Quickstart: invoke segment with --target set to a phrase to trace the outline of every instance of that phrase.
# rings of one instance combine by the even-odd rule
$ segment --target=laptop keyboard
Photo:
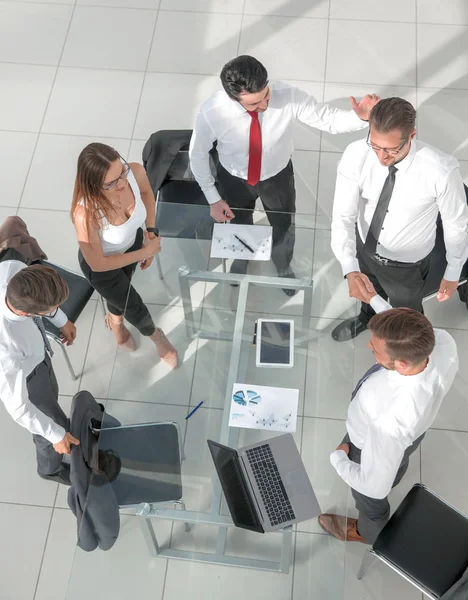
[[[255,448],[247,449],[246,454],[253,472],[263,502],[271,525],[274,526],[296,519],[295,515],[279,473],[277,466],[270,448],[269,443]]]

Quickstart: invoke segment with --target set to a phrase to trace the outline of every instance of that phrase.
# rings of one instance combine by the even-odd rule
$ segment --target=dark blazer
[[[70,473],[71,485],[68,492],[68,503],[77,520],[78,547],[90,552],[99,546],[102,550],[108,550],[113,546],[119,534],[120,522],[119,507],[110,482],[117,476],[120,466],[113,457],[109,457],[98,449],[98,433],[94,433],[92,429],[99,430],[104,417],[103,406],[97,403],[93,396],[88,391],[80,391],[73,397],[70,422],[70,433],[80,441],[80,446],[71,446],[71,469]],[[105,415],[105,426],[120,426],[119,422],[111,416]]]
[[[152,134],[144,146],[142,157],[144,166],[146,170],[153,192],[156,194],[165,180],[175,158],[181,149],[188,150],[192,133],[192,130],[163,130]]]

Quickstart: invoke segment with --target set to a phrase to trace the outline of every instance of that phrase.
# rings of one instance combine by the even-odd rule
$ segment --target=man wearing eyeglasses
[[[69,433],[69,421],[58,402],[58,387],[50,358],[51,350],[42,322],[42,317],[48,318],[55,326],[61,329],[64,343],[71,345],[76,337],[76,329],[59,307],[68,297],[68,285],[53,268],[37,264],[27,267],[20,260],[3,260],[0,264],[0,397],[8,413],[20,425],[32,433],[36,449],[38,475],[44,479],[70,485],[69,466],[62,463],[62,455],[70,453],[71,446],[80,442]]]
[[[273,228],[273,241],[272,258],[280,277],[295,277],[290,265],[294,246],[294,223],[290,215],[295,212],[295,188],[292,162],[294,122],[299,121],[307,125],[333,134],[365,129],[370,110],[380,99],[374,95],[367,95],[359,102],[351,96],[351,110],[342,110],[319,103],[305,92],[280,81],[269,82],[267,69],[252,56],[239,56],[226,64],[221,71],[221,82],[224,89],[215,93],[200,107],[190,144],[191,169],[208,201],[212,218],[219,222],[230,221],[237,224],[252,224],[256,198],[260,198]],[[210,152],[216,140],[219,163],[217,174],[217,189],[210,165]],[[245,274],[248,261],[235,261],[230,271]],[[284,288],[286,295],[293,295],[296,291]]]
[[[446,249],[447,266],[437,294],[438,301],[446,301],[457,289],[459,277],[468,253],[468,211],[462,178],[455,158],[415,139],[416,111],[410,103],[400,98],[388,98],[380,101],[372,110],[369,119],[369,133],[367,139],[354,142],[347,147],[338,166],[331,231],[331,245],[348,283],[350,296],[362,300],[360,314],[339,324],[331,334],[336,341],[350,340],[364,331],[375,312],[365,300],[371,281],[379,295],[387,299],[393,307],[408,307],[423,313],[422,304],[424,285],[430,267],[430,255],[435,243],[437,218],[441,215]]]

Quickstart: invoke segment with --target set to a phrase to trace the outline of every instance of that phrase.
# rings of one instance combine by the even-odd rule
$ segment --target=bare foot
[[[178,356],[177,352],[167,338],[164,333],[160,328],[156,328],[155,332],[150,339],[155,343],[158,354],[161,359],[172,368],[176,368],[178,365]]]
[[[118,346],[124,350],[130,352],[136,351],[136,343],[133,337],[130,332],[126,327],[123,322],[123,317],[114,315],[108,313],[105,318],[106,326],[112,330],[115,336]]]

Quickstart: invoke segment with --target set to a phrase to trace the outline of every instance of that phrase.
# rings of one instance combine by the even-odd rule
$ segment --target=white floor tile
[[[0,174],[0,185],[3,191],[2,204],[13,207],[17,207],[19,203],[30,164],[37,138],[37,134],[14,132],[0,131],[0,164],[3,166]]]
[[[228,13],[241,14],[243,10],[244,0],[161,0],[161,9],[165,10],[205,12]]]
[[[145,80],[135,128],[134,137],[140,139],[148,139],[151,134],[161,129],[189,129],[193,128],[200,105],[215,91],[221,87],[218,77],[200,75],[148,73]],[[167,93],[169,89],[171,94],[171,101],[167,103]]]
[[[415,7],[414,3],[403,0],[397,0],[391,4],[391,8],[384,3],[379,3],[372,0],[366,0],[362,1],[358,4],[353,3],[352,0],[330,0],[330,18],[335,19],[367,20],[389,22],[415,22]]]
[[[90,581],[93,581],[93,593],[103,599],[126,600],[137,593],[139,597],[150,598],[157,600],[162,600],[162,594],[166,569],[166,560],[162,558],[151,558],[137,518],[129,515],[121,515],[120,531],[118,539],[112,549],[106,552],[96,551],[87,553],[77,548],[67,592],[67,600],[80,600],[89,593]],[[167,539],[170,533],[170,523],[160,521],[155,526],[159,540],[162,545]]]
[[[160,0],[99,0],[98,4],[96,0],[77,0],[77,6],[83,5],[108,7],[129,8],[133,9],[138,8],[156,10],[158,9],[160,4]]]
[[[464,111],[468,101],[468,90],[457,90],[453,89],[447,90],[436,89],[430,90],[424,90],[418,89],[418,135],[419,139],[461,159],[468,160],[468,124],[464,115]]]
[[[63,67],[59,69],[42,130],[47,133],[64,133],[82,135],[131,138],[144,73],[83,69]]]
[[[272,600],[283,600],[291,596],[292,574],[287,575],[255,570],[183,561],[170,561],[166,577],[164,600],[200,600],[207,597],[212,598],[223,598],[223,600],[236,600],[241,596],[246,600],[253,600],[257,598],[260,590],[262,595]],[[187,585],[186,581],[190,581],[190,586]]]
[[[86,67],[135,70],[145,70],[157,13],[153,11],[79,6],[76,8],[61,62],[61,66]],[[86,44],[83,43],[83,32],[86,32]]]
[[[8,216],[12,216],[16,214],[17,210],[16,208],[8,207],[0,207],[0,221],[3,222]]]
[[[274,15],[292,17],[301,17],[328,18],[329,6],[329,0],[316,0],[312,2],[305,0],[293,0],[286,3],[279,0],[269,1],[271,0],[246,0],[244,14],[263,15]]]
[[[52,67],[0,63],[0,129],[8,130],[38,132],[40,128],[49,96],[56,69]]]
[[[67,596],[67,588],[69,579],[73,566],[76,549],[77,524],[76,519],[71,511],[67,509],[54,509],[52,520],[44,552],[44,556],[34,600],[65,600]]]
[[[430,430],[423,441],[422,446],[422,483],[465,514],[468,514],[468,490],[463,476],[468,454],[468,433]]]
[[[72,14],[72,7],[64,5],[46,5],[30,3],[2,2],[0,6],[0,55],[3,61],[7,62],[53,65],[58,64]]]
[[[295,151],[293,155],[293,165],[295,177],[296,199],[296,210],[298,214],[315,214],[316,208],[318,177],[319,153],[308,151]]]
[[[1,595],[6,600],[29,600],[33,599],[51,516],[52,509],[33,506],[24,506],[9,504],[2,504],[0,512],[0,532],[2,561],[1,572],[2,578]]]
[[[418,85],[426,87],[453,88],[468,89],[468,58],[466,54],[466,50],[468,43],[468,26],[452,25],[419,24],[417,32],[417,58],[418,62],[417,69]]]
[[[148,68],[149,71],[181,73],[219,74],[223,65],[236,56],[239,39],[242,15],[161,11],[158,17]],[[173,45],[173,39],[183,39],[185,44]],[[167,52],[167,48],[172,47],[171,52]]]
[[[436,0],[417,0],[417,14],[419,23],[432,23],[463,24],[468,25],[468,12],[464,0],[447,0],[442,4]]]
[[[70,210],[77,165],[77,160],[80,153],[89,143],[99,141],[115,148],[122,156],[126,156],[129,145],[129,140],[62,135],[41,134],[34,155],[23,195],[20,207],[66,211]],[[73,240],[69,239],[69,245],[73,244]],[[51,172],[51,165],[54,165],[53,172]]]
[[[349,97],[354,96],[358,101],[363,98],[366,94],[376,94],[382,98],[386,98],[395,96],[403,98],[407,100],[416,106],[416,88],[408,87],[391,86],[376,84],[368,84],[362,85],[349,83],[347,84],[334,84],[326,83],[324,93],[324,101],[335,107],[347,110],[351,109]],[[343,152],[348,145],[353,141],[365,138],[369,132],[367,127],[364,129],[350,133],[332,134],[323,131],[322,138],[321,150],[336,152]]]
[[[414,25],[407,23],[394,23],[374,22],[371,27],[366,21],[330,20],[326,78],[328,82],[357,82],[363,84],[402,85],[415,86],[415,30]],[[396,46],[394,40],[400,40]]]
[[[76,234],[68,212],[68,207],[64,207],[63,211],[39,209],[20,208],[18,214],[25,222],[31,235],[35,237],[47,255],[49,260],[56,263],[77,273],[81,273],[78,262],[78,243],[76,239]]]
[[[326,44],[327,22],[321,19],[300,19],[285,17],[253,16],[244,16],[239,53],[253,55],[264,64],[271,78],[280,78],[314,81],[320,81],[324,79]]]
[[[149,308],[157,326],[162,328],[171,342],[179,353],[180,366],[176,369],[171,371],[169,367],[159,359],[153,342],[140,336],[132,326],[131,330],[138,344],[137,350],[133,353],[118,352],[109,390],[109,397],[123,400],[153,402],[165,404],[179,404],[183,406],[188,406],[190,399],[190,394],[197,342],[187,339],[183,313],[183,309],[179,307],[165,307],[150,305]]]

